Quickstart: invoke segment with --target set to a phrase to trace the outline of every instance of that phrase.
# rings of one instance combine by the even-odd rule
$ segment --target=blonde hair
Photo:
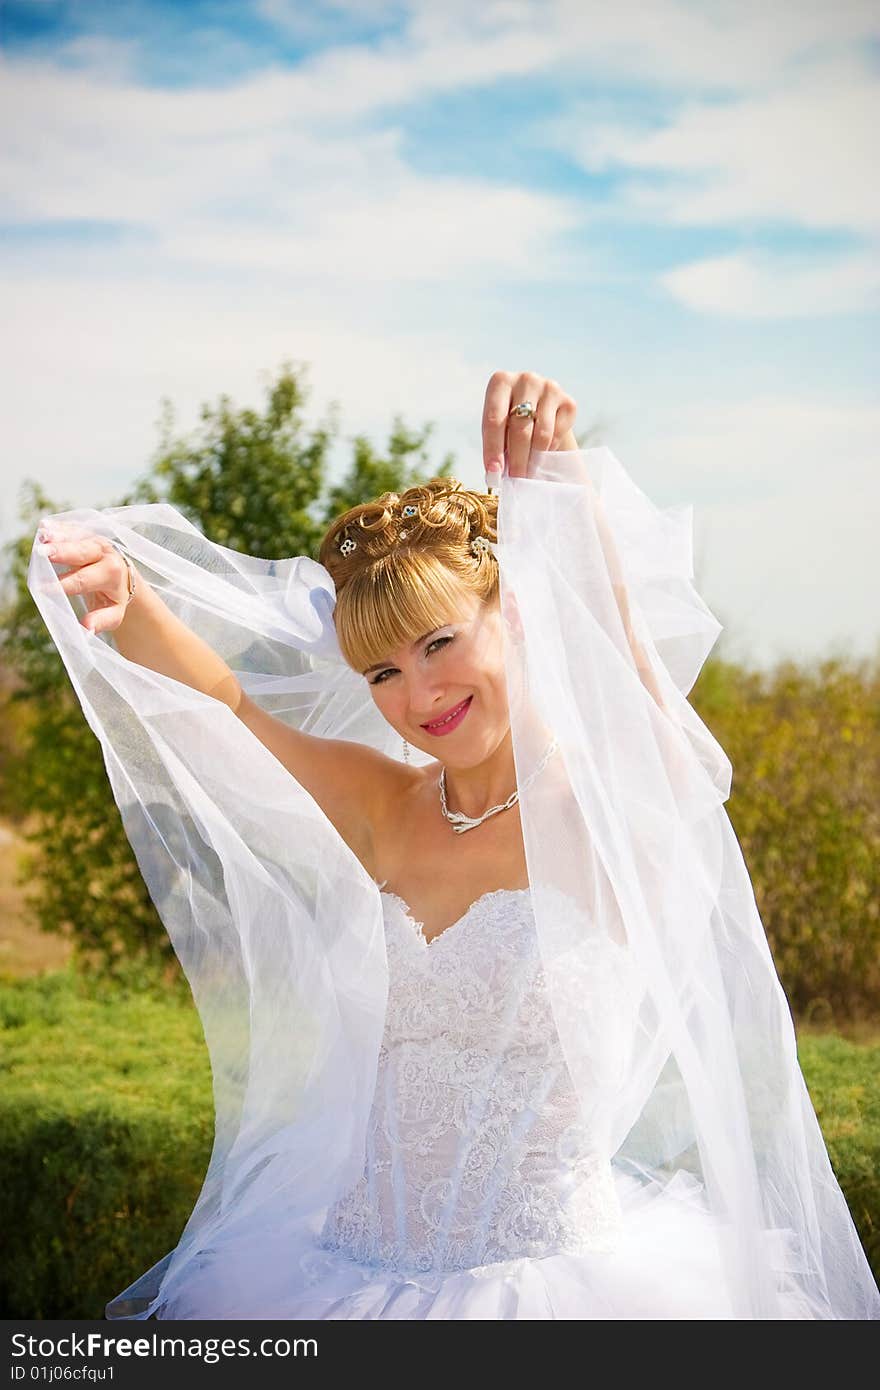
[[[470,491],[454,478],[438,476],[401,493],[385,492],[376,499],[357,505],[335,519],[321,541],[318,558],[334,579],[337,597],[333,616],[340,648],[347,663],[359,672],[384,659],[391,652],[443,624],[460,605],[463,591],[490,605],[499,599],[498,565],[493,553],[482,547],[473,553],[469,545],[478,535],[493,543],[497,540],[497,495]],[[355,548],[339,549],[347,540],[355,542]],[[415,512],[404,516],[404,509],[415,507]]]

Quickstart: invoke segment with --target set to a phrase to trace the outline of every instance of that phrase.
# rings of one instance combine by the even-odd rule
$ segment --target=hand
[[[508,476],[526,476],[529,454],[533,450],[540,452],[554,449],[579,447],[572,431],[577,409],[576,402],[564,392],[557,382],[528,372],[516,373],[496,371],[490,378],[485,395],[482,424],[484,467],[489,478],[495,471],[500,482],[506,456]],[[534,418],[510,417],[511,407],[528,400],[535,406],[537,413]]]
[[[69,570],[59,580],[65,594],[82,596],[89,611],[80,621],[87,630],[94,633],[117,629],[122,622],[128,605],[129,591],[127,566],[121,554],[106,537],[78,529],[75,533],[58,522],[41,522],[37,535],[37,541],[47,544],[46,554],[55,565],[70,566]]]

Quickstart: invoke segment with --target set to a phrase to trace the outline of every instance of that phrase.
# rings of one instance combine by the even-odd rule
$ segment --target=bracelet
[[[125,562],[127,568],[128,584],[128,596],[126,602],[126,607],[130,603],[134,595],[136,588],[136,573],[133,565],[129,557],[118,542],[113,541],[109,542],[115,547],[120,554]]]

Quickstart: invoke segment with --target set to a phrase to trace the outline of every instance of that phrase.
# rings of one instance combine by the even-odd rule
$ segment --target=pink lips
[[[473,697],[471,696],[452,709],[456,711],[448,721],[440,724],[435,721],[421,725],[425,730],[434,735],[441,736],[451,732],[460,725],[467,713]]]

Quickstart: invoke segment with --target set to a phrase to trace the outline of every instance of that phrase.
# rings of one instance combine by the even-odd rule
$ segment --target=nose
[[[410,681],[408,689],[411,722],[417,725],[428,722],[443,713],[453,702],[453,698],[448,698],[444,689],[433,684],[429,679],[416,678]]]

